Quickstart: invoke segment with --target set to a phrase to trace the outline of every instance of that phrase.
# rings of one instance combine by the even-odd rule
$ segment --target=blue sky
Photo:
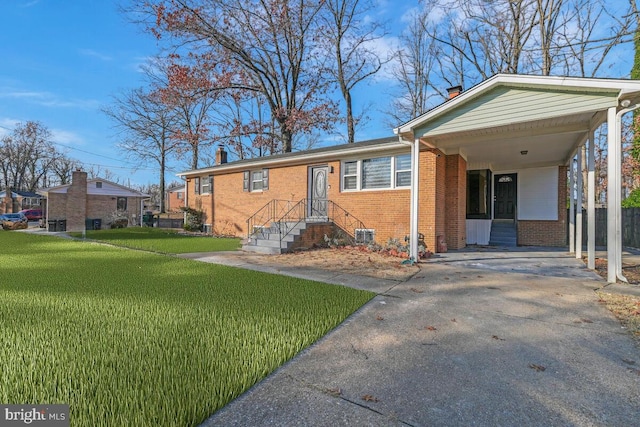
[[[117,141],[111,122],[99,109],[110,104],[112,95],[141,86],[144,82],[139,68],[159,50],[155,39],[118,12],[118,4],[127,0],[2,0],[0,4],[0,125],[0,136],[9,132],[17,123],[30,120],[39,121],[52,132],[54,142],[70,156],[83,162],[87,169],[91,167],[112,172],[125,184],[145,184],[158,181],[154,165],[138,167],[125,159],[123,153],[116,148]],[[360,86],[354,95],[357,112],[359,106],[373,104],[369,110],[372,119],[365,127],[358,130],[357,139],[361,140],[391,135],[392,131],[381,113],[388,105],[392,83],[389,75],[381,74],[374,83]],[[418,4],[417,0],[397,2],[393,0],[376,0],[378,5],[374,18],[383,21],[395,18],[396,22],[389,22],[389,28],[403,28],[403,15]],[[633,47],[629,44],[618,52],[615,62],[622,72],[613,71],[609,77],[623,77],[628,75]],[[395,44],[396,37],[392,34],[377,42],[379,51],[384,51]],[[167,181],[177,180],[174,174],[186,168],[186,164],[172,164],[173,169],[167,174]],[[616,0],[610,4],[623,8],[627,0]]]
[[[156,173],[150,168],[132,168],[136,163],[126,161],[116,146],[117,142],[112,124],[99,109],[111,102],[111,97],[121,91],[141,86],[143,82],[140,68],[158,49],[155,38],[127,20],[118,10],[117,1],[62,0],[4,0],[0,4],[0,135],[10,132],[17,122],[39,121],[53,133],[53,139],[59,148],[66,149],[69,156],[83,162],[87,168],[107,169],[118,176],[123,183],[144,184],[157,181]],[[373,120],[360,136],[364,139],[390,135],[393,131],[378,120]],[[185,166],[176,164],[172,173],[167,174],[168,181],[177,180],[174,174]]]

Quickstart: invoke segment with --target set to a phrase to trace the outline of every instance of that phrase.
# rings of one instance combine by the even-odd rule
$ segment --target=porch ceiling
[[[583,143],[594,123],[594,113],[584,113],[512,124],[496,127],[489,127],[431,136],[422,139],[428,146],[440,149],[446,154],[460,154],[467,159],[468,169],[483,169],[488,168],[494,171],[567,164],[579,145]]]

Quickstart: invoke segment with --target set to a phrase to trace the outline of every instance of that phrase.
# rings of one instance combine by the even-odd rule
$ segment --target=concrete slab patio
[[[525,251],[467,251],[444,254],[423,264],[420,272],[407,282],[372,285],[380,294],[340,326],[206,421],[203,426],[333,426],[337,425],[366,426],[501,425],[527,426],[554,425],[605,426],[640,425],[640,349],[612,315],[600,303],[594,290],[606,285],[600,277],[587,270],[581,262],[560,251]],[[355,277],[338,281],[353,282],[356,287],[369,286]]]

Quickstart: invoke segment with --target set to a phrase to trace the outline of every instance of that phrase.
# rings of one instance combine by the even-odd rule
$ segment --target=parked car
[[[24,214],[20,213],[7,213],[0,216],[0,221],[3,229],[7,230],[11,230],[24,229],[28,228],[28,219]]]
[[[27,218],[29,220],[38,220],[42,219],[42,210],[40,209],[25,209],[18,212],[24,214]]]

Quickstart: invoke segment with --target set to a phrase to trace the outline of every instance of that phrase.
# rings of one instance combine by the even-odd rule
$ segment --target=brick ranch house
[[[42,196],[34,192],[14,190],[9,191],[5,190],[0,193],[0,214],[9,213],[14,213],[24,209],[29,209],[40,208]]]
[[[640,81],[498,74],[462,93],[460,88],[451,88],[449,100],[424,114],[394,129],[394,137],[227,163],[225,150],[219,148],[215,166],[181,173],[186,185],[185,203],[190,207],[204,210],[206,226],[217,233],[245,236],[254,231],[261,231],[280,220],[293,220],[312,224],[323,221],[352,227],[343,231],[361,240],[374,239],[379,243],[411,236],[411,255],[418,256],[418,235],[424,235],[424,241],[430,250],[460,249],[470,244],[485,245],[500,240],[498,229],[506,226],[507,242],[519,245],[566,247],[568,183],[568,170],[574,168],[574,158],[583,145],[589,143],[589,188],[594,189],[592,134],[601,124],[607,123],[609,151],[608,181],[611,188],[620,188],[620,115],[637,107],[640,100]],[[608,256],[612,266],[620,264],[619,214],[620,195],[613,191],[610,201]],[[583,196],[581,183],[575,186],[578,200],[586,200],[591,228],[595,191]],[[594,262],[595,232],[588,230],[589,262]],[[581,233],[575,233],[575,245],[581,248]]]
[[[102,228],[109,226],[115,212],[119,211],[127,220],[129,225],[140,225],[143,213],[143,201],[151,196],[129,188],[100,178],[87,179],[87,173],[82,171],[73,171],[72,176],[72,183],[49,188],[39,191],[46,199],[42,209],[46,221],[53,220],[66,220],[66,231],[83,231],[94,228],[96,219]]]

